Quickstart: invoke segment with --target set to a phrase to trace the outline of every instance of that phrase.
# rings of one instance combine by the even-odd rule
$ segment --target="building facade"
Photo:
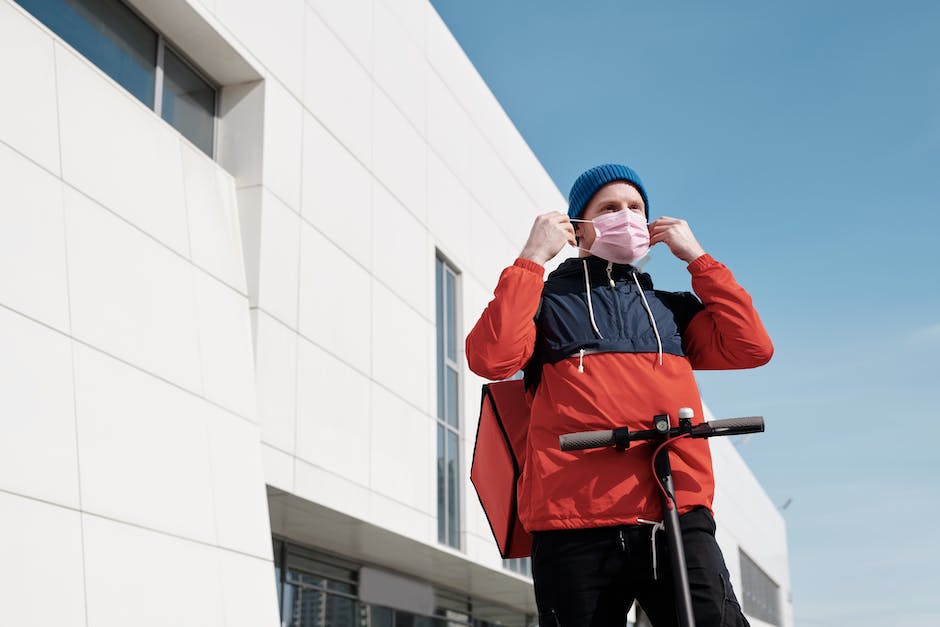
[[[515,258],[537,213],[566,207],[561,195],[427,0],[0,0],[0,350],[0,624],[84,626],[389,625],[532,624],[536,613],[525,564],[502,562],[468,479],[481,381],[465,368],[462,338],[487,302],[502,267]],[[719,482],[720,539],[729,557],[741,547],[749,561],[728,557],[735,583],[752,576],[772,590],[754,601],[771,624],[790,625],[784,523],[730,446],[715,465],[738,479]]]

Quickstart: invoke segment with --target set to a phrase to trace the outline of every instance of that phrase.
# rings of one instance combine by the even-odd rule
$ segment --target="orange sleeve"
[[[691,318],[683,337],[684,350],[689,357],[693,368],[702,370],[751,368],[763,365],[769,361],[773,354],[773,345],[753,305],[750,295],[737,283],[729,269],[706,253],[690,263],[688,269],[692,277],[693,292],[703,301],[704,309]]]
[[[465,346],[468,365],[474,373],[491,380],[508,379],[525,366],[534,352],[536,332],[534,318],[537,312],[542,292],[544,267],[527,259],[520,258],[502,272],[492,299],[467,337]]]

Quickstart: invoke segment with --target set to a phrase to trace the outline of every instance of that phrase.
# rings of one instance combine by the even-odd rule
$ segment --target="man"
[[[525,465],[519,482],[518,505],[521,522],[533,536],[532,566],[540,626],[624,626],[631,603],[637,599],[656,627],[677,624],[664,535],[655,533],[663,519],[657,483],[651,468],[652,446],[636,444],[623,453],[612,448],[562,453],[557,437],[565,433],[616,428],[649,429],[654,415],[669,413],[675,427],[678,407],[692,407],[699,423],[703,412],[692,369],[754,368],[768,362],[774,349],[749,297],[727,268],[705,253],[685,221],[664,216],[648,224],[649,200],[637,173],[624,165],[605,164],[583,172],[570,190],[568,215],[554,212],[538,216],[519,258],[502,273],[493,298],[465,341],[469,368],[492,381],[509,377],[525,367],[528,391],[534,391]],[[684,439],[671,446],[672,468],[697,626],[748,625],[733,594],[717,542],[711,508],[715,483],[706,439]],[[650,278],[632,266],[655,245],[663,245],[688,265],[695,294],[654,291]],[[544,265],[567,244],[577,245],[580,254],[562,263],[543,283]]]

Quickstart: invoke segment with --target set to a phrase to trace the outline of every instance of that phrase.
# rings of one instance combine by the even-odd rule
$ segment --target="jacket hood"
[[[653,282],[649,273],[641,273],[634,265],[613,263],[596,256],[591,255],[583,258],[575,257],[568,258],[549,274],[547,280],[568,278],[576,276],[583,281],[584,263],[586,261],[592,284],[606,283],[610,277],[617,281],[625,280],[633,282],[634,273],[643,289],[653,289]],[[608,265],[610,269],[610,276],[608,277]]]

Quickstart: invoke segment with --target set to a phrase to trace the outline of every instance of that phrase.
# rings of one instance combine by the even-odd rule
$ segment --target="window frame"
[[[738,546],[739,562],[741,577],[741,605],[744,612],[757,619],[772,625],[782,625],[782,611],[781,586],[747,553]],[[772,590],[772,597],[763,598],[763,593],[768,590]],[[768,608],[767,601],[771,602]],[[754,579],[755,575],[760,579]]]
[[[460,349],[461,307],[460,271],[438,250],[435,256],[435,290],[436,326],[436,370],[437,392],[436,431],[435,438],[437,445],[436,460],[444,459],[442,476],[439,464],[436,469],[438,492],[438,543],[459,550],[463,550],[463,510],[462,461],[463,408],[464,392],[462,382],[461,353]],[[451,476],[448,471],[450,460],[447,453],[449,437],[457,438],[453,462],[456,476]],[[447,390],[447,377],[449,369],[456,377],[456,400],[449,397]],[[448,337],[453,334],[453,360],[448,354]],[[452,503],[449,485],[454,484],[453,497],[456,501],[453,508],[454,520],[450,516]],[[454,405],[457,416],[448,416],[448,408]],[[448,303],[448,284],[452,289],[453,303]],[[440,499],[440,487],[443,481],[443,504]],[[453,329],[448,328],[449,322],[453,323]]]
[[[115,0],[119,4],[156,35],[156,47],[154,63],[154,87],[153,102],[147,104],[116,78],[80,51],[68,40],[17,0],[13,0],[14,4],[54,36],[74,53],[86,61],[105,77],[116,85],[125,93],[131,96],[134,101],[146,107],[200,152],[206,154],[198,144],[168,121],[162,117],[165,48],[169,47],[184,65],[211,88],[214,93],[212,116],[212,137],[209,157],[214,160],[218,156],[222,85],[210,77],[184,52],[182,47],[178,45],[150,20],[143,15],[139,9],[125,0]]]

